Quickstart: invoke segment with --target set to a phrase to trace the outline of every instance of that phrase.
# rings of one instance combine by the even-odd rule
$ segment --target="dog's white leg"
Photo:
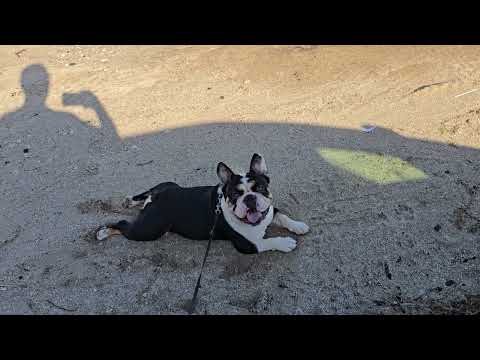
[[[152,196],[148,196],[143,205],[142,208],[143,209],[150,203],[152,202],[151,197]]]
[[[122,204],[123,207],[126,208],[132,208],[138,206],[143,202],[141,201],[134,201],[131,196],[129,196],[125,198]]]
[[[296,248],[297,244],[296,240],[292,238],[288,237],[274,237],[272,238],[266,238],[253,241],[257,248],[258,252],[270,251],[271,250],[276,250],[284,252],[289,252]]]
[[[283,227],[296,234],[300,235],[305,234],[309,231],[309,227],[305,223],[298,221],[293,220],[286,215],[279,212],[277,212],[274,216],[273,220],[272,222],[276,225]]]
[[[142,205],[141,209],[142,208],[143,210],[146,206],[147,205],[152,202],[152,200],[151,196],[148,196],[147,199],[138,201],[134,201],[132,197],[130,196],[129,196],[125,198],[122,204],[123,207],[126,208],[131,208],[136,207]]]

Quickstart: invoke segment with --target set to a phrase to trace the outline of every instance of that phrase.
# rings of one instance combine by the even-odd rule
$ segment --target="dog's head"
[[[272,203],[272,196],[268,188],[270,180],[266,173],[267,170],[265,162],[262,156],[258,154],[254,154],[251,160],[249,172],[244,176],[235,174],[228,166],[221,162],[217,167],[217,174],[220,180],[223,194],[228,210],[232,212],[237,218],[245,223],[253,226],[258,224],[265,218]]]

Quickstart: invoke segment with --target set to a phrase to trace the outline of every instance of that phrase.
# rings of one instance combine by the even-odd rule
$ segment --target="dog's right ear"
[[[222,184],[226,184],[227,182],[231,180],[231,179],[234,174],[232,170],[226,165],[222,162],[220,162],[217,167],[217,174]]]

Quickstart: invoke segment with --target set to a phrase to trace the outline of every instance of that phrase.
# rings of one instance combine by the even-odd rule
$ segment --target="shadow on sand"
[[[439,285],[430,279],[438,277],[442,282],[454,277],[459,291],[478,292],[480,275],[471,268],[453,269],[452,264],[467,265],[478,249],[479,224],[478,209],[480,151],[477,149],[403,137],[388,129],[378,128],[370,133],[353,130],[292,124],[288,120],[251,123],[226,122],[170,129],[140,136],[120,138],[109,115],[95,95],[88,91],[63,95],[64,106],[83,106],[93,109],[99,117],[101,127],[92,126],[70,113],[54,111],[46,106],[49,82],[46,68],[37,64],[23,70],[21,82],[26,101],[22,107],[0,118],[0,188],[2,200],[0,258],[12,265],[39,253],[74,246],[91,253],[91,243],[75,243],[82,232],[109,221],[124,218],[125,214],[110,197],[115,193],[119,197],[141,191],[163,181],[175,181],[184,186],[217,184],[215,169],[217,162],[224,161],[235,169],[245,168],[253,152],[261,152],[266,158],[277,204],[309,224],[312,230],[289,259],[267,254],[264,260],[247,260],[271,268],[260,283],[277,282],[287,264],[292,270],[290,281],[299,281],[299,272],[305,285],[304,297],[316,295],[314,304],[304,299],[291,306],[291,301],[279,300],[274,305],[263,299],[264,312],[293,312],[293,308],[302,308],[305,313],[374,312],[389,306],[399,312],[408,312],[405,298],[413,299],[421,288],[429,297]],[[133,253],[142,253],[142,245],[153,251],[161,246],[164,253],[179,251],[198,258],[204,246],[170,237],[156,244],[129,244],[125,239],[122,250],[111,246],[102,256],[105,262],[112,256],[129,256],[125,247],[131,246]],[[242,275],[255,277],[252,265],[245,271],[230,269],[244,262],[230,249],[230,245],[222,243],[211,261],[228,278]],[[174,270],[188,273],[182,284],[189,289],[196,272],[196,262],[192,260],[193,265]],[[348,299],[333,306],[334,301],[321,297],[318,288],[334,297]],[[240,301],[233,304],[221,298],[225,307],[210,311],[222,312],[227,305],[252,309]],[[150,311],[176,312],[165,304]],[[214,286],[208,282],[210,299],[215,298]],[[240,290],[250,282],[238,279]],[[222,259],[223,252],[228,252],[234,260]],[[85,312],[100,311],[94,307],[83,307]],[[364,300],[370,294],[377,303]],[[391,290],[386,300],[385,287]]]

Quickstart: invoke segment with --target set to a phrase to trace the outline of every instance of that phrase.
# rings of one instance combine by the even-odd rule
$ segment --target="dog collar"
[[[221,188],[221,184],[218,185],[217,194],[217,200],[216,205],[215,212],[217,215],[221,213],[221,200],[223,196],[223,193]]]

